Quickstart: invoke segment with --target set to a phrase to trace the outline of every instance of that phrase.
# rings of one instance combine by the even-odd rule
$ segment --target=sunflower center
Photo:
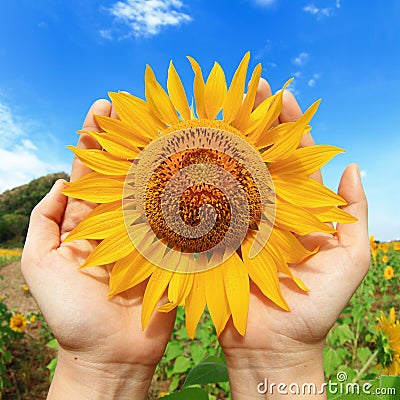
[[[216,126],[211,120],[210,126],[200,126],[198,121],[186,121],[184,125],[162,134],[145,148],[133,163],[124,185],[124,196],[123,205],[125,224],[130,237],[136,249],[153,263],[163,268],[169,269],[165,259],[169,257],[178,257],[180,265],[188,265],[192,272],[208,269],[221,263],[236,251],[240,251],[241,244],[250,230],[257,230],[257,235],[261,235],[257,241],[254,257],[267,241],[272,228],[275,215],[275,195],[271,178],[267,168],[259,153],[236,132],[232,132],[229,127]]]
[[[241,162],[222,152],[214,149],[195,148],[176,153],[168,157],[159,165],[150,178],[145,195],[145,210],[147,219],[156,236],[166,242],[169,246],[185,252],[199,253],[210,250],[223,240],[227,234],[231,225],[232,215],[231,202],[239,212],[247,206],[250,212],[250,221],[237,221],[242,225],[240,229],[257,228],[261,215],[261,199],[256,185],[251,175]],[[167,184],[179,173],[179,182],[174,182],[173,189],[166,193]],[[228,240],[229,245],[238,247],[241,243],[235,243],[234,234]],[[221,187],[216,187],[213,183],[215,175],[219,175]],[[245,197],[234,190],[238,183],[245,193]],[[189,235],[185,230],[179,229],[182,224],[178,221],[191,228]],[[230,183],[226,176],[222,176],[221,171],[226,171],[234,181]],[[172,215],[180,218],[167,218]],[[175,212],[176,207],[179,212]]]

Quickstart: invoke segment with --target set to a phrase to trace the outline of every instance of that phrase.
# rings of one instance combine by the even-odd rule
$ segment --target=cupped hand
[[[146,330],[142,332],[141,323],[141,304],[145,286],[141,285],[111,300],[107,299],[108,289],[108,270],[103,267],[95,267],[84,270],[78,270],[97,243],[93,241],[81,240],[68,243],[62,242],[68,234],[96,205],[67,197],[60,193],[64,186],[64,182],[60,180],[53,187],[49,193],[33,210],[26,242],[22,258],[22,272],[39,307],[59,343],[59,364],[57,368],[53,387],[54,398],[65,398],[57,393],[57,384],[69,374],[74,381],[72,373],[76,369],[76,376],[87,379],[93,371],[93,384],[99,378],[107,377],[118,382],[125,378],[130,379],[129,385],[134,385],[135,377],[142,382],[135,387],[136,398],[146,398],[147,389],[156,365],[162,357],[173,327],[175,317],[174,313],[155,313]],[[84,122],[83,131],[99,130],[93,115],[116,116],[110,103],[105,100],[99,100],[93,104]],[[75,157],[71,175],[71,181],[76,180],[91,171]],[[99,144],[88,135],[82,134],[77,147],[86,148],[99,148]],[[120,392],[117,398],[124,398]],[[99,385],[99,396],[102,389]]]
[[[322,351],[327,334],[367,273],[369,265],[369,241],[367,229],[367,202],[362,186],[358,167],[353,164],[346,168],[341,179],[338,192],[348,203],[343,209],[358,219],[354,224],[338,224],[337,233],[333,235],[316,233],[300,239],[305,247],[312,249],[319,247],[319,252],[299,265],[291,265],[293,273],[303,281],[311,291],[302,293],[290,278],[280,278],[283,295],[290,307],[290,312],[284,311],[262,295],[259,289],[252,283],[246,336],[240,337],[230,321],[219,339],[225,354],[230,375],[233,399],[254,399],[261,395],[256,391],[258,382],[262,382],[264,378],[277,379],[281,382],[296,379],[301,382],[306,378],[319,384],[323,383]],[[289,92],[285,91],[282,111],[278,123],[297,120],[302,114],[294,96]],[[258,101],[272,94],[268,84],[264,81],[260,84]],[[313,140],[308,133],[303,139],[301,146],[313,145]],[[315,174],[314,178],[321,181],[321,174]],[[251,393],[247,388],[252,381]]]

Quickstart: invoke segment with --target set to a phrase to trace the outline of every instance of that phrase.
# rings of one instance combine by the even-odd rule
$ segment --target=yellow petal
[[[279,94],[279,91],[278,93],[272,96],[265,98],[251,113],[249,117],[248,122],[245,128],[245,132],[248,133],[254,132],[260,124],[265,117],[271,105]],[[253,142],[256,143],[257,141]]]
[[[308,176],[319,169],[337,154],[344,152],[344,150],[334,146],[324,145],[313,145],[295,150],[287,159],[271,163],[268,168],[272,174],[303,174]]]
[[[121,209],[117,211],[106,212],[83,220],[77,225],[77,227],[70,232],[65,241],[68,242],[80,239],[93,239],[100,240],[115,234],[122,228],[124,228],[124,220]]]
[[[288,133],[290,131],[296,127],[297,121],[293,122],[289,122],[281,123],[265,131],[260,137],[254,144],[258,149],[262,149],[271,146],[275,143],[282,140]],[[303,134],[311,132],[311,127],[309,125],[304,129]]]
[[[263,160],[270,163],[278,160],[287,158],[297,149],[311,119],[317,110],[320,103],[319,100],[312,105],[292,127],[285,135],[279,136],[271,148],[267,149],[262,155]],[[266,135],[264,131],[255,142],[256,147],[262,141],[262,137]]]
[[[140,152],[138,148],[131,145],[131,143],[120,136],[118,138],[117,136],[111,137],[106,133],[90,132],[84,132],[94,138],[95,138],[105,151],[117,158],[128,160],[134,160]]]
[[[135,130],[133,126],[120,120],[113,118],[97,115],[95,118],[100,127],[106,132],[108,137],[113,140],[118,141],[118,142],[122,140],[128,141],[132,145],[136,147],[143,147],[150,143],[151,139],[150,139],[148,134],[146,132],[146,135],[140,131]],[[119,97],[123,98],[122,96]]]
[[[131,253],[135,249],[126,231],[125,226],[119,228],[119,230],[116,234],[110,237],[103,240],[95,249],[89,256],[81,267],[82,268],[98,265],[105,265],[116,261],[126,256]]]
[[[86,217],[86,218],[90,218],[94,216],[99,215],[106,212],[115,211],[119,210],[122,214],[122,200],[118,200],[113,202],[108,203],[100,204],[91,211],[90,212]]]
[[[272,245],[277,247],[280,251],[284,258],[287,263],[299,263],[308,257],[314,254],[318,251],[318,248],[312,251],[307,250],[300,242],[292,233],[275,227],[272,231],[269,239]]]
[[[60,192],[68,196],[96,203],[107,203],[122,199],[123,195],[123,190],[124,180],[122,179],[106,177],[98,173],[91,173],[76,181],[67,184],[67,187]]]
[[[347,205],[346,201],[341,197],[320,183],[310,178],[292,175],[284,176],[275,176],[273,180],[276,194],[288,202],[300,206],[307,208],[341,205]]]
[[[232,317],[234,325],[238,332],[243,336],[245,335],[246,331],[248,312],[250,291],[247,267],[245,265],[238,255],[235,252],[227,261],[222,264],[223,275],[226,293],[230,309],[232,313]]]
[[[115,93],[110,91],[109,95],[120,119],[125,123],[130,126],[135,133],[134,137],[136,138],[141,135],[145,138],[154,139],[158,137],[158,132],[163,129],[165,129],[165,125],[161,124],[158,119],[154,117],[150,110],[149,105],[143,100],[127,93],[121,92]]]
[[[245,132],[251,113],[253,109],[262,69],[261,64],[258,64],[253,71],[251,79],[249,85],[249,89],[233,123],[233,126],[242,132]]]
[[[67,146],[86,166],[93,170],[101,173],[107,175],[114,175],[116,176],[121,175],[125,176],[128,172],[131,166],[130,162],[119,159],[103,151],[95,149],[82,149],[71,146]]]
[[[256,129],[252,132],[247,131],[249,139],[256,142],[266,129],[268,129],[278,118],[280,114],[282,109],[283,95],[284,91],[293,79],[289,79],[285,84],[281,91],[277,93],[270,107],[263,118],[259,122],[256,127]]]
[[[152,274],[146,287],[146,288],[143,300],[141,322],[142,320],[142,329],[146,328],[157,304],[161,298],[165,291],[174,273],[160,268],[156,268]]]
[[[180,78],[171,60],[168,72],[168,79],[167,84],[169,96],[171,101],[175,108],[185,120],[191,120],[191,114],[190,109],[188,105],[187,97],[182,83]]]
[[[191,290],[188,295],[185,302],[186,316],[186,329],[190,338],[194,338],[199,320],[204,310],[206,303],[205,288],[205,284],[207,277],[207,272],[193,274],[193,282]]]
[[[225,327],[228,320],[231,314],[225,288],[222,266],[219,266],[207,271],[207,282],[205,283],[206,291],[206,299],[209,311],[217,333],[218,337]]]
[[[215,62],[213,67],[207,80],[204,91],[205,110],[208,118],[212,120],[216,118],[223,106],[225,101],[227,88],[226,84],[225,75],[223,70],[221,66],[216,62]]]
[[[268,253],[263,250],[254,258],[250,259],[246,256],[249,254],[253,237],[250,236],[245,239],[242,244],[242,252],[244,261],[247,267],[250,278],[257,286],[266,297],[283,309],[289,311],[289,307],[281,292],[277,268],[273,259],[270,257]]]
[[[110,280],[110,290],[109,297],[110,297],[127,290],[137,285],[146,279],[158,268],[148,261],[135,249],[132,253],[116,262],[112,269]]]
[[[228,91],[223,109],[223,119],[226,123],[230,124],[235,119],[242,104],[246,79],[247,71],[250,58],[250,52],[247,52],[244,56],[240,64],[235,73]]]
[[[310,209],[308,210],[315,215],[321,222],[328,222],[349,223],[357,222],[357,218],[353,217],[352,215],[341,209],[336,207],[322,207],[324,208]]]
[[[187,56],[191,64],[193,71],[195,75],[194,80],[194,86],[193,88],[196,105],[197,114],[199,118],[207,118],[204,101],[204,95],[205,85],[202,73],[201,67],[193,57]]]
[[[182,273],[176,272],[171,279],[168,289],[168,294],[169,302],[162,306],[158,308],[158,311],[163,312],[168,312],[174,309],[180,304],[185,301],[192,287],[194,274]]]
[[[309,290],[302,280],[298,277],[294,276],[287,263],[277,247],[272,244],[273,243],[268,242],[264,249],[265,252],[268,257],[273,260],[276,266],[278,271],[290,277],[302,291],[308,292]]]
[[[162,87],[157,81],[153,71],[149,65],[147,65],[145,74],[146,98],[150,106],[152,111],[157,117],[159,119],[167,125],[170,126],[180,123],[178,117],[174,107],[169,97]]]
[[[322,232],[331,233],[336,232],[334,228],[321,222],[317,217],[303,208],[291,204],[277,198],[277,203],[275,224],[280,228],[296,233],[300,235],[305,235],[314,232]]]

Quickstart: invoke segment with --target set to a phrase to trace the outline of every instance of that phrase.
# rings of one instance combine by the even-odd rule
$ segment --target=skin
[[[58,181],[49,193],[33,210],[22,260],[22,272],[37,303],[59,343],[59,360],[47,399],[145,399],[156,366],[162,357],[173,328],[175,313],[155,313],[145,331],[141,331],[141,305],[145,284],[140,285],[111,301],[107,300],[108,287],[107,282],[108,275],[101,269],[92,268],[82,271],[77,270],[96,245],[94,241],[82,240],[64,244],[63,239],[95,205],[75,199],[67,198],[59,192],[64,188],[64,181]],[[302,239],[306,247],[313,248],[320,245],[320,252],[308,261],[292,268],[312,291],[305,295],[288,279],[281,279],[283,293],[291,308],[291,313],[280,310],[261,294],[256,286],[252,284],[247,334],[241,338],[230,321],[219,339],[225,354],[231,383],[232,398],[237,400],[280,397],[278,392],[268,396],[257,393],[257,385],[266,378],[271,382],[299,383],[312,382],[318,385],[323,383],[322,349],[328,332],[367,272],[369,263],[369,241],[367,231],[367,205],[357,165],[350,165],[343,174],[338,193],[348,201],[347,211],[359,219],[357,223],[338,226],[337,235],[314,234]],[[92,114],[117,117],[110,103],[99,99],[90,109],[83,126],[84,131],[99,130]],[[292,93],[285,91],[282,112],[277,123],[297,120],[301,115],[301,111]],[[91,171],[78,160],[74,159],[70,181],[76,180]],[[261,79],[254,107],[272,93],[267,81]],[[83,133],[78,142],[79,148],[99,148],[98,142]],[[301,146],[313,145],[312,137],[305,134]],[[320,180],[320,173],[313,177]]]

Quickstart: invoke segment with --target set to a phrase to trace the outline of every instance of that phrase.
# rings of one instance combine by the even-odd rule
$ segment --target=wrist
[[[71,399],[90,400],[109,400],[116,399],[121,400],[130,399],[146,399],[149,386],[155,369],[155,365],[112,363],[105,364],[88,361],[72,353],[59,349],[57,366],[55,372],[53,380],[51,384],[47,400],[67,400]]]
[[[288,349],[285,353],[259,349],[225,349],[225,354],[233,400],[297,399],[326,399],[326,391],[324,377],[322,351],[323,345],[307,345],[292,352]]]

